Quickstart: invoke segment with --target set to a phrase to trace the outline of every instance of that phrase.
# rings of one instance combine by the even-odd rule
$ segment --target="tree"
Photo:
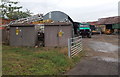
[[[2,4],[0,6],[0,11],[1,9],[0,16],[2,18],[6,18],[7,17],[9,19],[16,19],[25,18],[29,16],[31,16],[32,12],[31,14],[30,10],[27,9],[24,13],[24,11],[20,11],[20,10],[22,7],[23,6],[18,6],[16,5],[20,2],[15,2],[7,0],[1,0]]]

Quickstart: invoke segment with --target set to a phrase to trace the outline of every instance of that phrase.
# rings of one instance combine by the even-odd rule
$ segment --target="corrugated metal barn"
[[[100,25],[105,25],[106,32],[107,30],[107,29],[111,31],[111,33],[115,32],[116,29],[118,33],[118,30],[120,30],[120,23],[119,19],[120,21],[120,16],[116,16],[114,17],[102,18],[98,20],[97,24]]]
[[[54,21],[55,22],[69,22],[73,24],[74,25],[72,25],[74,30],[74,34],[78,34],[77,33],[78,24],[72,20],[73,19],[69,17],[71,16],[69,16],[63,12],[59,11],[53,11],[51,12],[50,12],[45,15],[44,14],[43,20],[48,20],[49,19]]]
[[[98,20],[97,24],[106,25],[106,28],[109,29],[120,29],[120,27],[117,25],[120,24],[120,20],[119,22],[120,18],[120,16],[116,16],[114,17],[103,18],[99,19],[99,22]]]
[[[60,11],[53,11],[51,12],[50,12],[45,15],[44,14],[43,20],[47,20],[50,19],[56,22],[69,22],[73,23],[73,20],[66,14]]]

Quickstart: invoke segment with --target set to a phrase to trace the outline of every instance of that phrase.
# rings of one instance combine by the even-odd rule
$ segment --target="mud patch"
[[[94,41],[90,41],[89,45],[94,51],[103,52],[111,52],[118,51],[118,46],[116,45],[110,44],[112,43],[102,42]]]

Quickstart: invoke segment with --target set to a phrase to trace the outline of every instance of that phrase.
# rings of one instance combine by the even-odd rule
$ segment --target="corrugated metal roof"
[[[72,22],[73,24],[73,21],[68,15],[63,12],[59,11],[52,11],[50,12],[45,15],[44,14],[43,20],[51,19],[52,20],[56,22],[59,22],[57,21],[62,22]]]
[[[115,24],[120,23],[119,19],[120,21],[120,16],[116,16],[114,17],[102,18],[98,20],[97,24]]]
[[[86,22],[89,23],[91,25],[96,25],[98,21],[95,21],[91,22]]]

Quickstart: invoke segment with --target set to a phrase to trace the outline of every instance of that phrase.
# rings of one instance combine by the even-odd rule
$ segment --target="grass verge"
[[[2,54],[2,60],[3,58],[2,67],[2,74],[5,75],[57,75],[64,74],[64,72],[70,70],[80,59],[84,54],[84,52],[82,52],[78,55],[76,56],[72,59],[68,58],[67,55],[67,48],[49,48],[43,47],[39,48],[25,47],[15,47],[7,46],[3,45]]]

